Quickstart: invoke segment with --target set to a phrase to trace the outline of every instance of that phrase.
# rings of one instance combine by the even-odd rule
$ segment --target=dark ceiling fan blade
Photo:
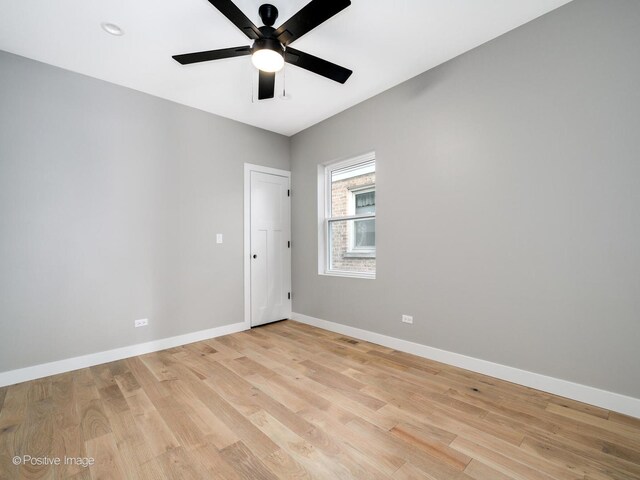
[[[248,37],[255,40],[263,37],[263,35],[255,24],[230,0],[208,0],[215,7],[233,23]]]
[[[351,0],[313,0],[304,7],[277,29],[274,34],[277,39],[285,46],[294,41],[324,22],[351,4]]]
[[[275,72],[267,72],[259,71],[258,99],[260,100],[272,98],[274,97],[275,87]]]
[[[312,55],[288,47],[285,52],[285,60],[286,62],[338,82],[344,84],[353,72],[350,70]]]
[[[175,55],[171,57],[183,65],[208,61],[228,58],[247,55],[251,55],[251,49],[250,45],[245,47],[238,47],[214,50],[190,53],[187,54]]]

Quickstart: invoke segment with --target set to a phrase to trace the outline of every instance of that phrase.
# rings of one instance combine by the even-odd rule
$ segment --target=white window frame
[[[376,160],[375,152],[370,152],[363,155],[348,159],[318,166],[318,274],[321,275],[373,279],[377,278],[375,272],[359,272],[335,270],[329,269],[330,254],[329,250],[330,246],[329,235],[331,222],[364,219],[376,219],[376,213],[356,215],[350,215],[331,218],[331,180],[333,171],[345,168],[346,167]],[[372,188],[370,185],[363,188]]]

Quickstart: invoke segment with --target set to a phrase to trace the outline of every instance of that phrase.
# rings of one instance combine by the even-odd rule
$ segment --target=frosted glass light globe
[[[264,72],[276,72],[282,69],[285,62],[283,56],[279,53],[273,50],[267,48],[263,48],[254,52],[252,55],[252,62],[255,67]]]

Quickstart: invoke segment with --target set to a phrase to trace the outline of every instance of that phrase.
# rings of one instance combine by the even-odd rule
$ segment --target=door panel
[[[252,261],[252,277],[251,281],[252,297],[252,309],[255,310],[257,319],[263,317],[269,303],[267,286],[268,284],[268,275],[266,257],[268,238],[268,232],[264,230],[255,229],[252,234],[252,252],[257,258]],[[252,322],[254,318],[252,315]]]
[[[290,251],[288,244],[290,237],[290,199],[288,195],[289,181],[287,177],[253,171],[251,175],[250,205],[251,245],[251,325],[255,326],[286,318],[291,312],[290,289]]]

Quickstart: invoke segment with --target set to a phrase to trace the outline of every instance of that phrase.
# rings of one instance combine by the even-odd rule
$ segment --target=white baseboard
[[[519,369],[463,355],[353,327],[297,313],[292,313],[291,319],[307,324],[374,343],[401,351],[497,378],[614,411],[640,418],[640,399],[635,398],[576,383]]]
[[[95,353],[13,370],[0,373],[0,387],[75,370],[161,350],[221,336],[242,331],[247,329],[245,322],[240,322],[172,337],[155,340],[147,342]]]

